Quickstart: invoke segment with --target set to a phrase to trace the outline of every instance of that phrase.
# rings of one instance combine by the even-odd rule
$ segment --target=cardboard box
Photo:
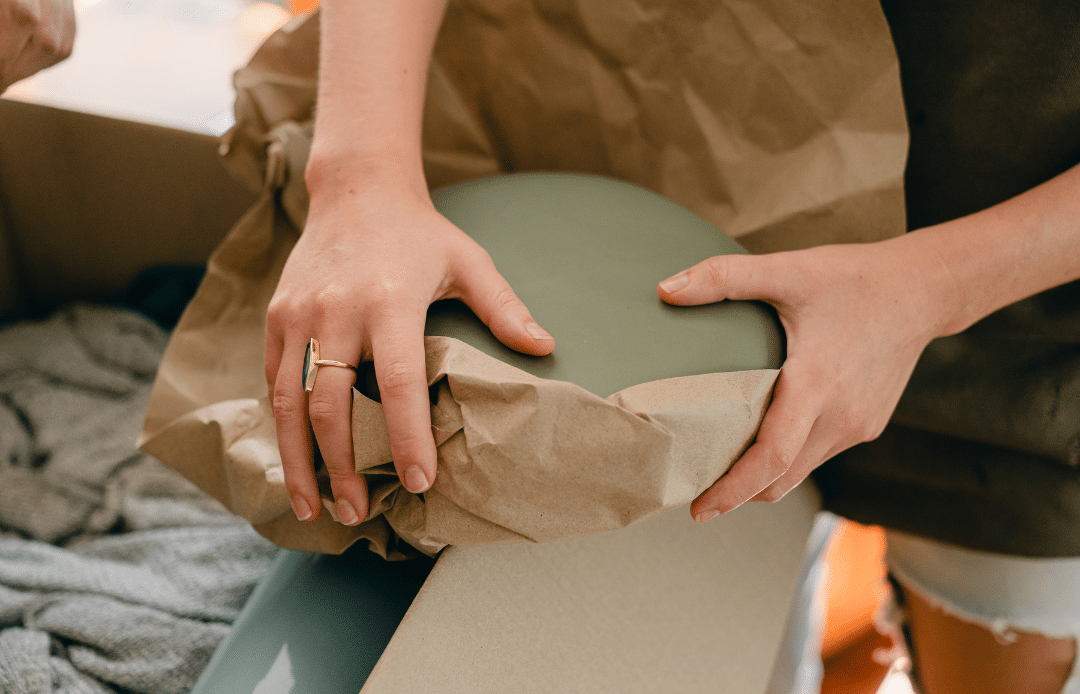
[[[755,694],[765,691],[800,569],[802,550],[819,503],[813,489],[804,485],[775,505],[750,504],[699,528],[683,509],[615,532],[549,544],[450,548],[441,555],[365,683],[363,692],[720,692]],[[40,314],[73,299],[106,300],[146,266],[202,263],[236,219],[252,204],[253,195],[232,181],[217,161],[217,141],[200,135],[0,100],[0,314],[8,317]],[[291,676],[287,668],[259,676],[260,691],[278,691]],[[251,653],[250,661],[277,663],[272,655]],[[340,613],[337,620],[364,620],[363,614]],[[261,629],[286,631],[291,625],[260,624]],[[310,630],[311,640],[328,630],[315,625]],[[251,663],[233,663],[224,667],[251,667]],[[332,670],[333,661],[318,664]]]
[[[38,315],[72,299],[109,300],[142,269],[157,265],[190,265],[203,263],[235,221],[253,202],[254,196],[230,177],[217,161],[217,140],[208,136],[0,99],[0,316]]]

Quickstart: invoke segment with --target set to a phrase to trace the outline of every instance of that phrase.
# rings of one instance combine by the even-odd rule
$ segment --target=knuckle
[[[363,294],[365,303],[373,307],[395,307],[401,303],[407,290],[397,281],[389,279],[384,279],[380,281],[372,282],[364,288]]]
[[[736,508],[748,499],[746,494],[728,485],[721,484],[722,479],[716,483],[705,493],[712,498],[707,502],[710,507],[718,509],[729,510]]]
[[[306,497],[309,492],[305,483],[304,474],[299,470],[286,468],[284,475],[284,483],[286,491],[290,498],[301,497]]]
[[[498,291],[494,298],[493,305],[497,312],[506,312],[520,308],[523,304],[508,284]]]
[[[341,312],[350,308],[350,294],[337,286],[326,286],[300,297],[296,292],[278,292],[271,298],[266,311],[267,326],[278,331],[301,327],[301,323],[308,322],[313,318],[317,320],[331,317],[340,318]]]
[[[725,286],[727,282],[729,273],[729,264],[727,258],[720,256],[714,256],[703,261],[702,265],[707,281],[714,286]]]
[[[373,327],[399,330],[402,323],[412,323],[421,321],[427,310],[429,302],[411,292],[387,285],[380,285],[364,293],[362,311],[368,318]]]
[[[272,394],[272,409],[276,418],[281,419],[294,416],[301,411],[301,405],[299,397],[295,394],[286,392],[276,388]]]
[[[765,453],[765,462],[768,470],[777,476],[784,473],[792,467],[797,456],[797,452],[792,450],[787,446],[774,446]]]
[[[318,428],[325,428],[337,422],[342,415],[342,411],[337,402],[320,393],[316,388],[310,395],[308,406],[308,415],[312,425]]]
[[[787,491],[778,485],[771,485],[771,486],[762,491],[759,496],[762,501],[769,503],[774,503],[779,501],[786,495]]]
[[[288,327],[292,320],[293,316],[297,315],[295,308],[295,302],[286,296],[281,294],[275,294],[268,305],[266,313],[266,319],[268,328],[277,332],[281,332],[282,328]]]
[[[374,307],[382,306],[393,303],[395,298],[398,294],[398,288],[391,283],[385,282],[378,282],[365,287],[363,294],[365,304]]]
[[[354,484],[358,477],[358,473],[352,468],[345,466],[327,466],[327,473],[331,483],[331,487],[334,491],[336,497],[341,497],[343,492]]]
[[[348,295],[337,287],[329,286],[320,289],[314,297],[311,308],[317,320],[325,320],[331,318],[339,318],[348,307]]]
[[[272,328],[281,325],[283,321],[285,311],[284,306],[284,302],[276,297],[273,297],[268,305],[266,312],[266,322],[268,327]]]
[[[396,434],[394,438],[393,445],[395,450],[400,452],[400,455],[395,455],[395,458],[400,458],[401,469],[407,468],[410,464],[415,462],[425,442],[422,434],[415,431],[401,431]]]
[[[415,386],[419,381],[421,377],[419,369],[410,363],[402,361],[394,361],[385,365],[377,379],[380,391],[385,393],[400,394]]]

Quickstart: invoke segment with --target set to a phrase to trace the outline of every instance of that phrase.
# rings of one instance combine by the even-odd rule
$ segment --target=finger
[[[709,258],[659,283],[657,291],[660,298],[665,302],[676,305],[698,305],[727,300],[756,300],[775,301],[781,299],[782,288],[777,281],[778,272],[774,270],[775,256],[723,255]]]
[[[805,446],[817,418],[817,408],[806,402],[805,391],[799,392],[787,387],[782,370],[776,394],[764,417],[755,442],[723,476],[691,504],[691,514],[699,523],[732,510],[755,496],[778,479],[790,469]]]
[[[278,443],[283,468],[285,485],[295,514],[300,521],[315,520],[320,513],[321,504],[314,472],[312,445],[307,414],[306,399],[301,380],[301,375],[306,342],[298,339],[286,343],[275,378],[272,394],[272,404],[275,420]]]
[[[363,477],[355,469],[352,441],[351,413],[352,409],[352,390],[357,374],[351,369],[325,365],[318,367],[314,386],[308,397],[308,414],[316,440],[330,479],[339,520],[346,525],[356,525],[366,518],[368,507],[367,487]],[[358,339],[355,344],[347,344],[347,338],[337,337],[320,341],[320,358],[354,364],[358,362],[361,346]]]
[[[73,50],[77,27],[73,0],[57,0],[55,7],[55,12],[52,22],[55,27],[54,31],[56,36],[55,51],[59,61],[70,57]]]
[[[405,488],[415,493],[426,491],[434,481],[436,470],[436,451],[431,429],[430,409],[423,338],[423,316],[397,316],[391,322],[373,331],[371,339],[375,371],[388,431],[395,468]]]
[[[267,314],[265,339],[264,362],[264,373],[267,384],[269,401],[273,402],[275,385],[281,364],[284,347],[284,339],[282,331],[278,328],[279,322],[271,309]]]
[[[836,445],[829,447],[828,438],[821,425],[820,419],[815,424],[809,435],[806,443],[796,460],[788,470],[775,481],[760,492],[747,501],[752,502],[773,503],[779,501],[802,482],[809,474],[826,460],[832,457],[841,450],[842,446]]]
[[[781,500],[808,476],[809,470],[802,472],[800,464],[796,463],[790,470],[752,498],[748,499],[746,503],[774,503]]]
[[[530,312],[495,267],[489,257],[468,275],[463,287],[463,300],[503,344],[519,352],[536,356],[541,356],[551,353],[555,346],[555,341],[533,318]]]

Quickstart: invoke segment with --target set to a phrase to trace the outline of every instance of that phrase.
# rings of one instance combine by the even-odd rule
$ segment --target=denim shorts
[[[1041,634],[1048,637],[1080,639],[1080,558],[1031,558],[971,550],[899,532],[887,531],[886,561],[890,574],[907,591],[912,591],[937,608],[962,620],[980,625],[990,630],[1004,643],[1014,640],[1017,631]],[[1075,663],[1062,694],[1080,694],[1080,673]]]
[[[931,604],[960,619],[982,625],[1007,643],[1018,631],[1041,634],[1053,638],[1073,638],[1080,644],[1080,558],[1029,558],[966,549],[896,531],[887,531],[886,561],[890,575],[908,591],[915,592]],[[826,558],[829,541],[838,523],[837,517],[824,511],[817,518],[806,547],[800,580],[766,694],[819,694],[824,669],[820,657],[824,628],[829,567]],[[1080,694],[1080,669],[1076,664],[1061,694]],[[900,611],[886,604],[882,613],[899,619]]]

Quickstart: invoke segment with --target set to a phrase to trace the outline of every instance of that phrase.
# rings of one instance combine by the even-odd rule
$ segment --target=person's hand
[[[777,501],[827,459],[856,444],[876,438],[883,431],[925,345],[943,331],[942,293],[948,285],[941,265],[909,236],[872,244],[831,246],[760,256],[716,256],[660,283],[658,290],[661,300],[675,305],[696,305],[726,300],[762,300],[776,307],[787,336],[787,357],[755,442],[725,475],[693,502],[690,513],[701,523],[749,501]]]
[[[320,341],[321,357],[351,364],[373,359],[396,469],[405,487],[414,492],[426,491],[436,478],[436,451],[431,429],[423,334],[427,308],[436,299],[461,298],[505,345],[530,355],[551,353],[555,341],[540,328],[500,274],[486,252],[434,209],[425,191],[392,185],[364,188],[346,185],[334,193],[314,198],[305,230],[289,257],[267,315],[266,376],[274,412],[286,487],[299,520],[315,520],[322,508],[314,474],[309,421],[328,471],[341,522],[352,526],[367,517],[368,497],[364,480],[354,469],[351,424],[351,390],[356,374],[347,368],[320,367],[312,393],[306,398],[300,378],[306,348],[311,336]]]
[[[15,82],[53,65],[68,57],[72,50],[75,34],[75,18],[72,0],[0,0],[0,94]]]

